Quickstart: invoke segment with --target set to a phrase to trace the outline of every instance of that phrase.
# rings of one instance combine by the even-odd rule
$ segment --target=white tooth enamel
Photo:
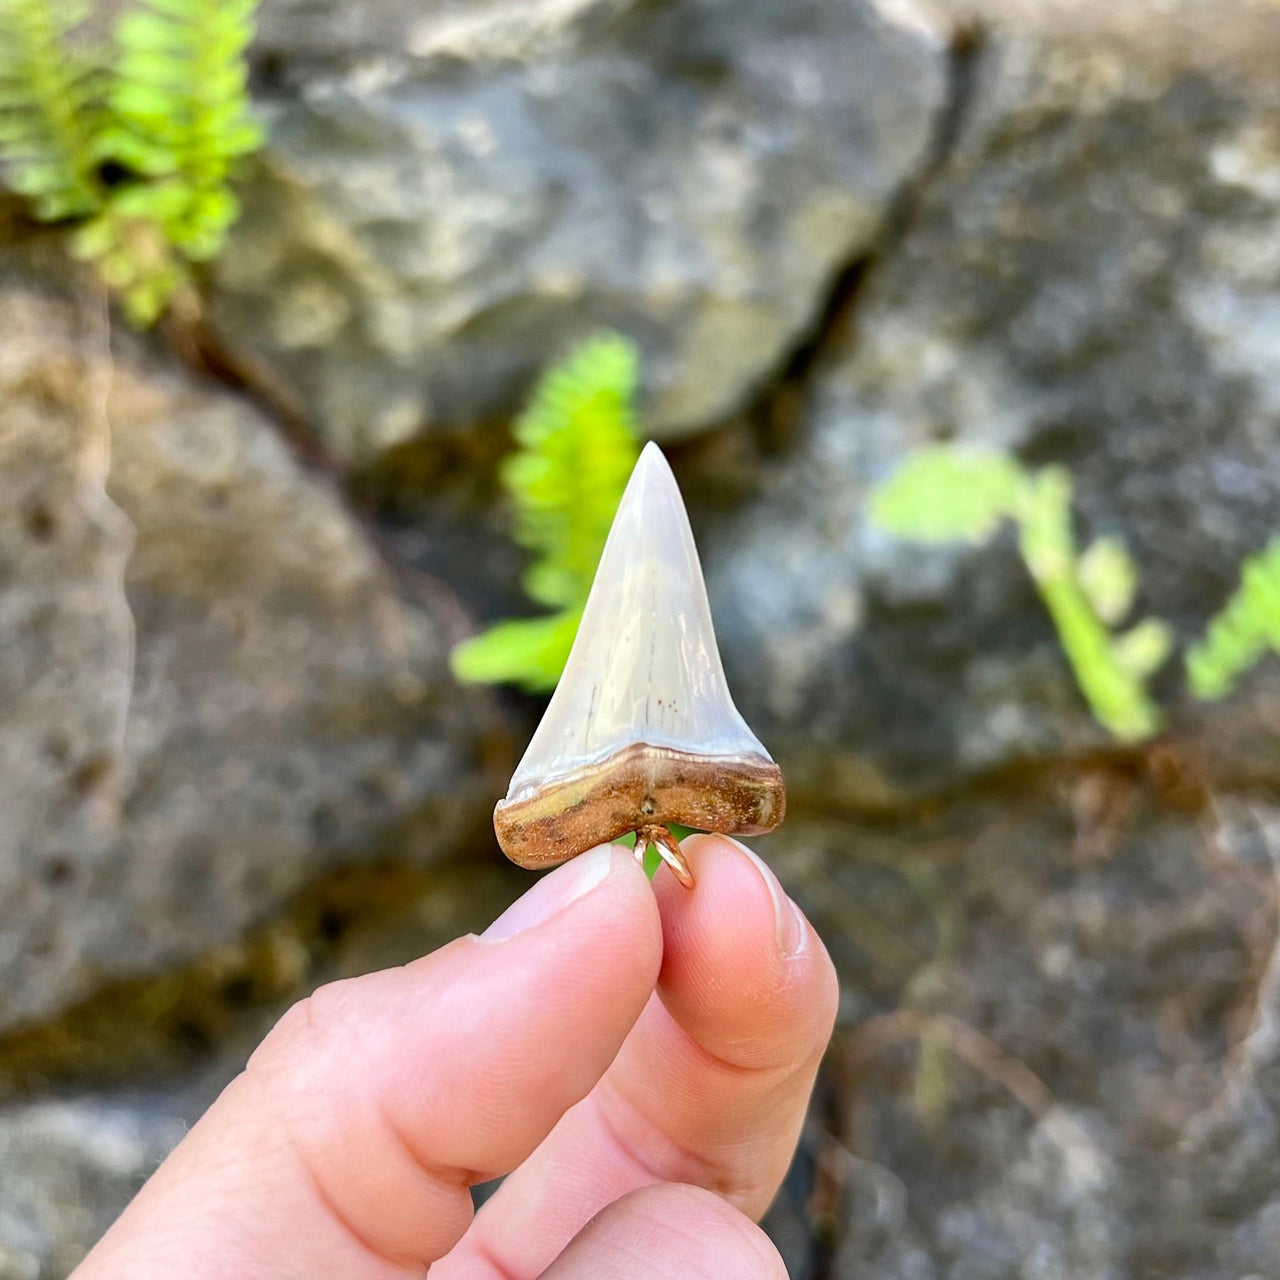
[[[546,782],[563,778],[639,743],[729,760],[771,759],[737,710],[729,693],[716,641],[702,572],[685,508],[670,467],[654,443],[642,451],[621,501],[600,560],[577,638],[555,693],[511,781],[507,802],[525,799]]]

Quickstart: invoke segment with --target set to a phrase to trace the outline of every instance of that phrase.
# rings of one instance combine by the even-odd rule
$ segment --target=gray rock
[[[7,284],[0,287],[0,321],[6,336],[0,347],[0,692],[0,968],[5,995],[0,996],[0,1024],[43,1004],[42,925],[45,914],[81,865],[92,866],[107,852],[118,811],[119,773],[131,688],[133,625],[122,583],[133,536],[128,519],[106,494],[104,483],[110,461],[106,362],[87,370],[76,349],[81,342],[104,349],[100,309],[55,309],[46,296]]]
[[[476,766],[487,702],[456,687],[447,673],[445,629],[428,609],[401,599],[352,517],[328,486],[303,472],[271,426],[244,401],[178,371],[124,340],[108,360],[100,304],[65,300],[31,284],[9,258],[0,279],[0,329],[7,334],[0,365],[0,627],[0,699],[5,723],[0,793],[0,1027],[52,1013],[111,978],[154,971],[233,940],[325,869],[379,854],[392,839],[401,857],[426,863],[456,849],[483,821],[494,786]]]
[[[708,582],[732,677],[748,719],[793,768],[797,786],[858,803],[882,803],[1020,760],[1074,752],[1102,744],[1009,536],[979,550],[922,547],[894,541],[868,524],[866,497],[915,447],[948,438],[1014,451],[1029,464],[1066,463],[1075,475],[1080,539],[1116,534],[1139,561],[1144,580],[1138,611],[1166,617],[1188,641],[1233,589],[1241,560],[1280,530],[1280,367],[1271,338],[1280,319],[1280,151],[1274,83],[1143,58],[1120,45],[995,35],[971,67],[972,95],[951,160],[929,185],[903,236],[868,274],[849,331],[829,345],[806,391],[796,445],[762,467],[758,498],[707,529]],[[1257,736],[1235,755],[1235,767],[1258,762]],[[1177,698],[1181,680],[1170,670],[1160,687],[1166,700]],[[1266,751],[1274,777],[1277,745],[1273,724]]]
[[[83,1099],[34,1103],[0,1111],[0,1280],[62,1280],[103,1233],[184,1132],[183,1120],[156,1108]]]
[[[310,946],[310,965],[304,962],[270,999],[236,1003],[236,1008],[205,1011],[218,1035],[195,1060],[169,1057],[160,1070],[135,1071],[143,1087],[126,1086],[0,1107],[0,1280],[62,1280],[98,1240],[146,1178],[225,1087],[244,1067],[250,1054],[285,1007],[320,984],[410,962],[465,932],[479,932],[529,886],[527,875],[499,859],[480,864],[458,864],[409,876],[403,868],[386,868],[379,912],[368,911],[335,929],[327,947]],[[154,1032],[155,1006],[148,1027],[119,1025],[118,1035],[136,1040]],[[181,1016],[189,1023],[199,1016],[189,1007]]]
[[[1128,1280],[1141,1275],[1223,1280],[1274,1273],[1280,1204],[1280,1084],[1275,1071],[1280,1013],[1276,936],[1277,814],[1265,805],[1230,803],[1199,814],[1171,814],[1161,794],[1100,768],[1072,781],[962,800],[931,816],[868,824],[799,819],[768,839],[770,859],[826,940],[841,974],[843,1008],[808,1146],[825,1177],[820,1196],[837,1262],[822,1274],[866,1280]]]
[[[979,22],[1000,31],[1030,31],[1088,41],[1096,46],[1113,45],[1140,53],[1144,64],[1175,59],[1195,66],[1271,79],[1274,72],[1274,46],[1280,38],[1280,16],[1271,0],[1233,0],[1227,21],[1221,0],[1130,0],[1121,7],[1110,0],[886,0],[895,7],[917,12],[921,20],[936,22]]]
[[[876,240],[892,199],[923,163],[945,93],[945,51],[919,28],[894,25],[865,0],[725,3],[721,0],[591,0],[413,6],[393,0],[359,6],[279,0],[264,6],[258,53],[271,125],[271,146],[245,196],[245,214],[217,268],[211,308],[221,334],[234,350],[261,358],[300,395],[315,426],[341,455],[362,463],[423,432],[510,414],[536,371],[589,331],[606,324],[635,335],[645,347],[649,427],[664,436],[715,422],[742,405],[815,324],[833,279]]]

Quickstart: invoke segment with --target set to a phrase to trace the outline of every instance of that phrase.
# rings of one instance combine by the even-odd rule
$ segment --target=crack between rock
[[[737,421],[754,422],[766,441],[786,433],[794,406],[806,396],[814,374],[826,355],[847,340],[866,286],[876,268],[889,259],[915,225],[921,206],[932,184],[950,161],[970,116],[977,80],[978,65],[986,43],[986,30],[975,20],[954,28],[946,53],[946,90],[918,170],[906,178],[890,203],[879,234],[871,247],[862,249],[834,273],[823,304],[806,334],[802,336]]]
[[[289,1005],[319,984],[351,973],[351,961],[382,928],[407,940],[381,959],[399,964],[449,941],[452,929],[479,930],[525,888],[519,869],[497,858],[478,863],[470,854],[488,814],[480,811],[445,862],[423,867],[399,857],[328,868],[257,923],[231,938],[154,972],[112,977],[66,1007],[0,1028],[0,1108],[63,1091],[101,1091],[200,1079],[205,1069],[232,1071]]]
[[[868,278],[908,234],[931,182],[947,164],[968,118],[984,38],[982,25],[973,22],[954,28],[946,54],[946,91],[918,172],[906,179],[890,204],[877,240],[836,271],[815,319],[744,411],[733,415],[732,422],[746,419],[763,427],[766,439],[791,415],[790,409],[804,396],[822,357],[846,337]],[[331,491],[403,593],[430,608],[441,623],[451,644],[474,634],[477,622],[449,584],[408,564],[360,501],[351,475],[315,429],[300,398],[265,362],[251,353],[234,351],[223,344],[204,316],[172,318],[161,327],[161,335],[172,352],[188,366],[249,400],[274,426],[299,464]],[[717,433],[712,423],[705,435]]]
[[[827,355],[848,340],[866,287],[877,268],[887,261],[914,227],[931,186],[951,160],[971,114],[981,56],[986,44],[984,26],[976,21],[954,27],[945,54],[945,90],[916,170],[903,181],[886,210],[876,239],[835,272],[813,321],[745,409],[698,435],[703,440],[748,425],[766,454],[784,448],[793,425],[800,420],[817,372]],[[171,318],[160,330],[167,347],[181,362],[251,402],[279,434],[300,466],[330,491],[400,591],[410,601],[424,606],[439,620],[450,646],[475,633],[477,622],[450,584],[409,564],[359,496],[360,475],[352,475],[314,427],[300,398],[269,364],[251,352],[237,351],[223,343],[204,315]],[[672,451],[679,455],[686,447],[677,442]]]
[[[114,445],[109,403],[115,376],[115,365],[112,351],[110,302],[104,290],[98,290],[93,297],[92,316],[76,315],[76,321],[89,336],[89,346],[96,349],[85,360],[85,416],[90,435],[82,466],[81,481],[97,508],[104,528],[114,527],[119,553],[111,569],[111,586],[116,637],[119,647],[119,702],[115,710],[113,760],[107,792],[111,814],[118,819],[120,804],[119,787],[127,756],[128,733],[136,680],[137,623],[129,600],[126,583],[129,565],[136,545],[136,526],[108,491]]]
[[[354,479],[312,425],[301,401],[265,362],[251,353],[233,351],[222,343],[204,317],[173,317],[161,326],[160,335],[169,349],[183,364],[249,401],[275,429],[300,467],[331,493],[403,596],[427,609],[442,627],[449,648],[477,632],[477,623],[454,589],[443,580],[426,573],[407,562],[354,494]]]

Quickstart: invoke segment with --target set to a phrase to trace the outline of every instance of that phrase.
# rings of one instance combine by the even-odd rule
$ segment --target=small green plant
[[[1164,622],[1148,618],[1118,634],[1114,630],[1130,612],[1138,583],[1136,567],[1122,546],[1112,539],[1099,539],[1081,554],[1077,551],[1071,518],[1072,482],[1069,473],[1057,466],[1029,472],[1006,454],[939,445],[919,452],[872,495],[871,517],[891,534],[928,542],[986,542],[1007,519],[1017,526],[1022,557],[1054,624],[1079,685],[1098,721],[1119,739],[1136,742],[1157,732],[1162,716],[1145,688],[1150,676],[1166,661],[1172,646],[1172,633]]]
[[[1269,652],[1280,652],[1280,539],[1276,539],[1265,549],[1244,561],[1240,584],[1221,612],[1211,620],[1203,638],[1191,647],[1186,654],[1186,669],[1189,686],[1197,698],[1214,701],[1231,693],[1242,674]]]
[[[104,194],[98,174],[101,159],[100,81],[93,60],[66,48],[66,39],[83,21],[88,10],[77,0],[0,0],[0,152],[12,188],[29,199],[35,217],[47,221],[88,215],[100,207]]]
[[[502,468],[502,479],[515,509],[515,538],[536,555],[523,581],[532,600],[554,611],[545,617],[503,621],[453,650],[452,665],[456,677],[470,683],[513,683],[531,692],[548,692],[557,683],[574,640],[603,546],[623,491],[640,451],[632,409],[640,362],[634,346],[618,335],[604,334],[587,341],[545,375],[514,429],[518,448]]]
[[[138,0],[119,17],[112,47],[105,51],[86,45],[81,28],[89,12],[82,0],[0,0],[0,163],[13,189],[27,197],[38,220],[73,224],[72,253],[95,263],[104,282],[119,294],[131,321],[151,325],[190,282],[189,266],[215,257],[240,209],[229,184],[235,163],[260,145],[263,134],[250,115],[245,52],[252,36],[256,0]]]

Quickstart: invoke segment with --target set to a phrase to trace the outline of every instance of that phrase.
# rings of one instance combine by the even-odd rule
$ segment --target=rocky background
[[[272,141],[246,181],[244,218],[208,281],[199,331],[129,336],[13,201],[0,211],[0,1280],[57,1280],[67,1273],[286,1004],[323,979],[401,961],[486,921],[527,882],[497,856],[487,818],[539,709],[533,702],[453,684],[447,649],[485,620],[525,609],[494,475],[535,372],[601,324],[635,336],[645,351],[644,421],[675,461],[697,528],[732,687],[790,780],[792,815],[761,847],[826,938],[843,976],[842,1015],[800,1155],[769,1223],[796,1280],[1255,1280],[1280,1274],[1280,664],[1268,659],[1224,705],[1194,705],[1173,662],[1156,682],[1170,725],[1157,743],[1121,751],[1094,726],[1009,536],[984,549],[936,550],[894,543],[867,523],[866,493],[916,446],[939,439],[979,440],[1072,468],[1081,536],[1119,535],[1143,568],[1141,605],[1191,641],[1231,591],[1241,559],[1280,530],[1280,7],[1270,0],[937,0],[263,0],[253,82]]]

